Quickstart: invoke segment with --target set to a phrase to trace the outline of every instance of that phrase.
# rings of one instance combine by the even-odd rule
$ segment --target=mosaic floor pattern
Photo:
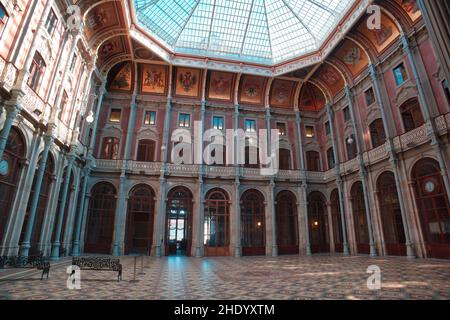
[[[133,281],[134,257],[121,257],[124,270],[122,282],[116,282],[116,272],[81,271],[81,290],[69,290],[66,284],[68,276],[66,270],[71,260],[66,260],[52,267],[49,280],[40,281],[40,273],[35,271],[0,272],[0,299],[173,299],[177,300],[188,299],[218,299],[222,300],[235,299],[241,300],[266,299],[284,300],[329,299],[450,299],[450,261],[430,260],[409,260],[402,258],[372,258],[360,256],[343,257],[333,256],[316,256],[310,257],[284,256],[275,258],[269,257],[247,257],[238,259],[230,257],[202,258],[170,257],[161,259],[145,256],[141,275],[141,259],[137,260],[136,281]],[[365,272],[370,265],[377,265],[381,270],[381,290],[368,290],[367,279],[371,275]]]

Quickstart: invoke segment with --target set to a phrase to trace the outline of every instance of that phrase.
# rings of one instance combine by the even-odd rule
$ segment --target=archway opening
[[[220,189],[213,189],[208,192],[205,201],[204,236],[205,256],[229,256],[230,231],[230,221],[229,200],[226,192]]]
[[[14,127],[12,127],[8,136],[3,157],[3,158],[8,164],[8,170],[6,175],[0,175],[0,244],[3,238],[12,207],[20,177],[21,172],[26,154],[26,146],[24,138],[19,131]]]
[[[381,174],[377,183],[379,205],[386,251],[388,255],[394,255],[405,256],[406,252],[404,227],[401,212],[396,186],[395,177],[392,172],[386,172]]]
[[[308,198],[308,218],[309,230],[311,243],[311,249],[312,253],[326,253],[330,252],[329,225],[327,215],[327,211],[325,197],[319,192],[312,192]]]
[[[424,239],[428,255],[428,257],[450,259],[450,205],[445,186],[440,172],[440,168],[438,162],[430,158],[426,158],[419,161],[414,167],[412,173],[412,178],[414,182],[414,188],[415,198],[419,214]]]
[[[365,204],[363,188],[362,182],[358,181],[352,186],[351,193],[351,201],[353,212],[354,226],[357,248],[358,253],[365,254],[370,254],[370,245],[368,225]]]
[[[330,201],[333,232],[333,237],[335,249],[335,252],[343,252],[343,242],[342,223],[339,194],[338,189],[334,189],[331,194]]]
[[[155,197],[153,189],[146,185],[138,185],[131,189],[128,201],[128,207],[126,227],[125,246],[125,254],[139,254],[150,255],[151,251],[153,236]]]
[[[265,255],[266,248],[265,241],[266,226],[265,219],[265,202],[264,197],[258,190],[248,190],[241,196],[241,235],[242,255]]]
[[[298,233],[298,224],[297,201],[295,195],[288,191],[282,191],[277,195],[275,207],[276,209],[276,228],[277,236],[278,254],[297,254],[299,251],[299,246],[298,242],[299,238]]]
[[[116,191],[113,185],[103,182],[101,182],[94,186],[91,192],[91,198],[88,211],[88,219],[84,251],[88,253],[100,253],[109,254],[111,251],[111,247],[113,239],[114,226],[116,203]]]
[[[169,192],[167,201],[166,224],[166,255],[183,255],[190,256],[191,254],[192,240],[192,219],[193,195],[186,187],[176,187]]]

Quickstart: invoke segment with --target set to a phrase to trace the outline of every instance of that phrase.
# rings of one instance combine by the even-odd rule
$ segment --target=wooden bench
[[[25,256],[4,256],[0,257],[0,269],[9,268],[27,268],[34,269],[42,270],[41,281],[44,277],[45,274],[48,279],[50,268],[50,263],[47,257],[45,257],[41,254],[37,255],[32,255],[27,257]]]
[[[72,257],[72,265],[77,266],[82,270],[106,271],[111,271],[118,272],[118,281],[122,281],[122,266],[119,259],[110,258],[106,257]],[[76,273],[73,269],[72,274]]]

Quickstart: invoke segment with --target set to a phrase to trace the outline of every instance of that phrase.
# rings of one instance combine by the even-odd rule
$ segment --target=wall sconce
[[[347,140],[347,144],[348,144],[350,145],[354,143],[354,139],[351,137],[350,136]]]

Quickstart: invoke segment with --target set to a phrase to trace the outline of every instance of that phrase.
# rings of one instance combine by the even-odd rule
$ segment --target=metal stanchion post
[[[141,270],[139,274],[140,275],[145,275],[144,270],[143,272],[144,266],[144,255],[141,255]]]

